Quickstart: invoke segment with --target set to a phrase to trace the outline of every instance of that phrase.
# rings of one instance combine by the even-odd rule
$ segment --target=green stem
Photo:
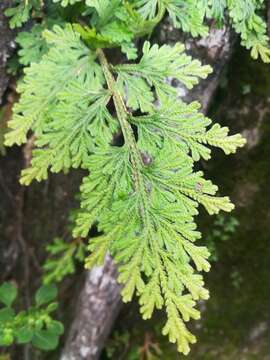
[[[96,52],[104,73],[108,88],[112,95],[117,115],[123,134],[126,146],[128,147],[130,154],[130,159],[132,166],[132,172],[134,183],[134,187],[140,199],[140,209],[142,214],[143,220],[144,225],[148,228],[150,228],[151,224],[148,210],[149,206],[147,197],[147,193],[142,173],[143,164],[140,152],[137,146],[133,131],[131,126],[128,120],[128,112],[126,108],[125,104],[119,91],[115,80],[110,70],[110,66],[102,49],[97,49]]]

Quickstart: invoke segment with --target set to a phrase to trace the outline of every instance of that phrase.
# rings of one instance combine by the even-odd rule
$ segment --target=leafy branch
[[[123,34],[123,27],[112,27],[113,22],[128,23],[126,15],[130,8],[116,0],[110,3],[110,10],[101,1],[87,1],[90,10],[91,27],[68,23],[64,27],[54,26],[52,31],[46,30],[43,34],[49,50],[37,63],[33,63],[26,69],[24,78],[18,87],[21,96],[14,108],[13,118],[9,123],[10,130],[5,137],[6,145],[21,144],[25,142],[30,131],[35,133],[35,145],[31,166],[22,172],[21,183],[28,186],[34,179],[40,181],[48,178],[48,171],[57,172],[79,167],[88,171],[80,188],[81,207],[72,233],[76,239],[90,237],[88,247],[90,254],[85,261],[87,268],[102,263],[108,251],[112,255],[119,266],[119,281],[124,284],[122,293],[124,301],[130,301],[134,295],[138,296],[143,319],[149,319],[155,309],[164,309],[168,316],[162,332],[173,342],[177,342],[178,351],[188,354],[190,343],[195,343],[195,338],[184,324],[192,318],[198,319],[200,315],[195,306],[198,299],[207,299],[209,295],[200,272],[210,270],[208,259],[210,254],[206,247],[195,245],[201,235],[197,229],[194,217],[198,214],[199,205],[203,206],[209,214],[216,214],[221,210],[229,212],[234,208],[228,197],[216,196],[218,187],[204,177],[203,171],[194,171],[194,164],[201,158],[210,159],[210,146],[218,147],[228,155],[246,143],[240,134],[228,135],[228,128],[215,124],[210,127],[212,121],[199,112],[199,103],[186,104],[177,100],[175,90],[166,80],[168,76],[178,80],[184,86],[191,88],[211,72],[211,68],[185,54],[184,46],[180,44],[161,46],[145,41],[142,47],[142,55],[133,62],[112,65],[106,55],[106,48],[131,44]],[[68,271],[73,272],[73,262],[69,262],[66,256],[75,254],[76,248],[56,240],[49,250],[56,256],[44,266],[48,271],[47,281],[62,279]],[[52,272],[52,267],[59,258],[67,266],[65,271]],[[123,146],[115,146],[115,133],[123,134]],[[94,225],[97,229],[97,236],[88,236]],[[109,35],[103,32],[107,25],[111,25]],[[152,15],[146,17],[145,22],[151,21]],[[140,7],[147,6],[142,1]]]

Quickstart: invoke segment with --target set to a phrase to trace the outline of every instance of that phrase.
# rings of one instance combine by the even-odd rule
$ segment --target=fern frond
[[[35,147],[30,168],[23,171],[21,183],[28,184],[34,179],[46,179],[49,171],[56,172],[74,167],[85,168],[88,172],[81,185],[81,207],[73,233],[74,237],[88,237],[90,229],[95,226],[97,233],[89,242],[90,255],[84,263],[88,268],[101,263],[109,252],[119,265],[119,281],[124,284],[122,293],[124,301],[130,301],[134,295],[138,295],[143,317],[148,319],[156,308],[165,310],[168,318],[163,331],[171,341],[176,342],[179,350],[187,355],[190,343],[194,343],[195,339],[183,322],[200,316],[194,301],[209,298],[200,271],[209,271],[209,253],[205,247],[195,244],[201,236],[194,221],[201,203],[211,215],[222,210],[231,211],[233,207],[228,197],[216,197],[217,186],[204,178],[203,171],[194,171],[194,162],[201,158],[208,159],[210,155],[209,145],[220,147],[226,153],[232,153],[245,142],[240,135],[228,136],[228,129],[215,125],[209,128],[212,121],[199,112],[198,103],[186,104],[176,100],[175,89],[165,81],[167,77],[175,78],[189,89],[210,73],[211,68],[186,55],[182,44],[157,46],[144,42],[142,58],[135,63],[112,66],[99,46],[101,42],[105,47],[132,43],[123,27],[116,35],[115,15],[125,24],[122,2],[115,0],[109,4],[117,9],[116,14],[106,8],[107,1],[88,0],[87,4],[97,31],[80,25],[57,27],[44,33],[49,49],[38,64],[31,64],[20,87],[21,97],[10,123],[11,131],[6,138],[7,145],[25,142],[29,129],[35,133]],[[123,136],[124,145],[114,146],[114,136],[119,129]],[[106,26],[108,31],[106,36],[101,34]],[[171,0],[168,4],[178,4],[176,0]],[[138,130],[136,135],[132,124]]]
[[[163,335],[167,335],[171,343],[177,343],[177,347],[178,351],[183,353],[185,355],[189,354],[190,349],[189,344],[193,344],[197,342],[195,336],[188,331],[184,323],[179,316],[179,313],[175,305],[170,301],[168,301],[167,309],[167,313],[168,319],[162,331]]]
[[[43,276],[43,282],[46,284],[62,281],[66,276],[75,273],[75,261],[83,262],[86,249],[86,247],[83,242],[77,239],[71,242],[66,242],[60,238],[55,238],[52,244],[48,245],[46,249],[49,254],[49,256],[46,260],[43,266],[44,275]]]
[[[239,134],[228,136],[228,127],[222,127],[218,124],[214,124],[210,129],[207,129],[212,121],[198,111],[200,106],[196,101],[188,105],[182,102],[174,102],[163,97],[161,107],[152,111],[149,115],[133,117],[129,120],[138,127],[139,137],[139,145],[143,148],[147,145],[157,146],[166,139],[170,139],[177,148],[184,152],[190,153],[194,161],[198,161],[201,157],[207,161],[210,157],[211,152],[208,145],[219,147],[227,154],[235,153],[236,149],[245,145],[245,140]]]
[[[29,0],[27,1],[15,0],[14,3],[15,6],[9,8],[5,11],[5,15],[10,18],[10,27],[13,29],[17,27],[21,27],[22,25],[28,21],[31,16],[31,13],[33,10],[38,13],[41,10],[42,4],[39,0]]]
[[[167,2],[166,9],[170,17],[175,28],[181,28],[185,32],[192,33],[190,34],[194,37],[200,36],[204,37],[208,35],[208,27],[204,23],[204,14],[202,10],[198,1],[190,0],[171,0]]]
[[[35,131],[37,135],[42,134],[49,120],[51,114],[50,111],[57,103],[57,97],[62,90],[71,82],[78,78],[82,83],[86,77],[97,78],[102,82],[102,74],[98,65],[94,63],[94,59],[91,61],[89,50],[80,40],[79,35],[75,33],[69,24],[64,30],[55,25],[54,32],[47,31],[44,36],[51,47],[47,55],[45,55],[40,63],[34,63],[28,68],[26,68],[24,80],[18,87],[18,92],[22,94],[19,102],[13,107],[14,113],[13,120],[8,124],[12,131],[7,134],[5,143],[8,146],[15,144],[19,145],[25,142],[28,131],[31,129]]]
[[[200,78],[206,78],[208,74],[212,71],[209,65],[202,66],[198,60],[192,60],[190,56],[184,54],[184,46],[178,42],[174,46],[164,45],[160,47],[156,44],[152,46],[146,41],[143,47],[143,55],[139,63],[135,64],[129,64],[117,65],[112,69],[121,76],[122,72],[126,75],[122,80],[127,88],[131,87],[132,88],[134,81],[133,77],[139,77],[144,79],[148,87],[154,86],[154,87],[159,98],[160,97],[165,94],[175,94],[175,88],[174,88],[165,82],[165,78],[171,77],[176,79],[188,88],[191,88],[198,83]]]
[[[16,41],[19,45],[21,49],[18,51],[19,59],[20,63],[24,65],[30,65],[30,63],[35,62],[35,63],[39,62],[44,54],[48,51],[48,47],[44,38],[42,38],[42,33],[45,29],[45,25],[37,24],[31,28],[31,32],[23,31],[18,34],[16,38]]]

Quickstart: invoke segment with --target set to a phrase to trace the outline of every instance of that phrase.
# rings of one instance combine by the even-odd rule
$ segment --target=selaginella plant
[[[45,23],[47,18],[58,19],[58,21],[62,18],[70,15],[68,7],[71,6],[71,17],[91,14],[93,8],[100,13],[103,35],[116,39],[124,41],[123,35],[125,34],[125,41],[137,27],[126,26],[125,22],[121,22],[121,30],[118,26],[123,19],[124,12],[120,8],[125,6],[125,10],[128,10],[129,24],[136,19],[142,26],[142,20],[148,31],[160,21],[167,12],[174,27],[189,33],[193,36],[207,36],[208,30],[209,20],[213,20],[217,26],[222,26],[226,17],[234,29],[240,36],[242,45],[251,51],[251,56],[256,59],[259,57],[265,62],[270,62],[270,55],[269,38],[267,34],[267,25],[264,17],[264,13],[266,5],[266,0],[128,0],[19,0],[12,0],[13,6],[5,11],[6,15],[10,17],[10,24],[11,28],[20,27],[32,17],[36,19],[45,18]],[[108,24],[112,14],[116,15],[116,19]],[[31,44],[31,34],[28,38],[28,44]],[[91,24],[96,25],[95,19]],[[40,23],[37,28],[41,29]],[[93,40],[93,31],[91,36]]]
[[[206,180],[202,171],[196,171],[193,165],[201,159],[208,160],[211,154],[210,146],[218,147],[228,154],[233,153],[246,142],[240,135],[228,135],[228,128],[216,124],[199,112],[200,105],[196,102],[187,104],[177,98],[175,88],[165,80],[169,77],[177,80],[183,85],[190,89],[211,72],[211,68],[187,56],[183,44],[177,43],[173,46],[153,44],[145,40],[138,58],[134,44],[135,39],[150,33],[167,10],[176,24],[183,23],[180,7],[183,1],[155,1],[87,0],[83,7],[84,25],[71,23],[42,32],[48,51],[37,63],[32,63],[25,71],[25,76],[18,86],[20,100],[14,107],[14,112],[5,141],[7,146],[24,144],[30,131],[36,136],[31,167],[22,171],[21,184],[28,185],[35,179],[39,181],[47,179],[49,171],[56,173],[71,168],[82,168],[88,171],[80,187],[81,207],[73,233],[75,238],[86,238],[94,225],[98,228],[98,235],[89,239],[90,254],[86,259],[87,269],[103,262],[108,251],[119,265],[119,281],[124,284],[122,293],[124,301],[130,301],[134,295],[138,296],[143,319],[150,319],[155,308],[165,310],[167,317],[163,332],[171,342],[176,342],[179,351],[186,354],[190,351],[189,345],[196,340],[184,323],[192,318],[199,319],[200,313],[195,307],[197,300],[209,298],[200,271],[209,271],[210,266],[207,260],[209,253],[206,247],[195,245],[200,236],[194,219],[200,204],[212,215],[222,210],[229,212],[234,208],[228,197],[216,196],[218,188],[210,180]],[[115,64],[109,61],[107,48],[120,48],[130,61]],[[116,134],[123,137],[123,144],[116,140]],[[67,5],[68,1],[62,1],[63,5]]]

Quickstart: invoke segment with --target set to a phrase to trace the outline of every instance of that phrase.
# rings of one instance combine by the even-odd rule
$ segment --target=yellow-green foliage
[[[21,184],[28,185],[33,180],[45,180],[48,176],[48,171],[55,172],[80,167],[89,170],[81,186],[81,209],[73,232],[75,237],[87,237],[92,226],[97,224],[99,236],[89,239],[89,249],[91,253],[86,260],[87,267],[102,263],[107,252],[111,253],[119,265],[119,281],[125,285],[122,293],[124,301],[130,301],[134,295],[138,295],[143,319],[150,318],[155,308],[165,310],[168,316],[162,332],[186,355],[189,351],[189,344],[195,342],[195,338],[184,324],[192,318],[199,319],[200,313],[195,309],[196,301],[209,298],[200,271],[209,271],[210,266],[207,260],[209,253],[206,247],[196,245],[196,240],[200,238],[194,219],[200,204],[212,215],[222,210],[230,211],[234,208],[228,197],[215,196],[218,189],[211,181],[204,178],[203,171],[194,171],[194,163],[201,158],[208,160],[211,154],[210,145],[220,148],[227,154],[233,153],[246,142],[240,135],[228,135],[228,128],[214,124],[200,112],[198,103],[186,104],[176,99],[175,89],[165,81],[166,77],[174,78],[190,89],[211,72],[211,68],[185,54],[183,44],[157,46],[145,40],[140,58],[133,62],[115,65],[110,64],[101,48],[118,46],[125,49],[132,48],[131,28],[124,27],[128,22],[126,15],[130,9],[117,0],[110,2],[110,6],[117,10],[108,12],[102,1],[88,1],[92,22],[98,31],[93,34],[93,28],[67,24],[64,29],[56,25],[52,31],[43,32],[50,51],[38,62],[25,69],[25,76],[18,89],[21,95],[19,103],[15,105],[13,118],[9,124],[11,130],[6,136],[6,145],[23,144],[30,129],[35,135],[35,145],[31,167],[22,171]],[[140,11],[146,20],[141,19],[142,31],[155,14],[156,5],[160,6],[161,1],[137,1],[135,8],[142,6],[138,14],[131,21],[138,20]],[[114,146],[114,134],[121,132],[124,139],[124,146]],[[179,20],[180,13],[173,11],[178,1],[171,1],[168,10]],[[153,7],[148,15],[146,6],[151,3]],[[107,35],[103,32],[107,25]]]
[[[269,38],[267,34],[267,25],[264,18],[266,0],[128,0],[43,0],[13,0],[13,7],[6,10],[5,14],[10,17],[10,24],[12,28],[22,26],[31,16],[41,18],[45,7],[49,17],[60,13],[65,17],[65,12],[61,11],[61,6],[65,8],[72,5],[72,12],[85,15],[93,15],[91,21],[93,27],[91,37],[92,41],[96,41],[96,29],[100,30],[99,40],[105,41],[107,45],[111,42],[117,43],[122,42],[122,50],[129,54],[130,58],[134,58],[136,50],[130,41],[135,33],[140,35],[151,31],[164,15],[168,14],[175,28],[179,28],[195,37],[200,36],[205,37],[208,33],[207,19],[214,19],[219,27],[224,23],[226,12],[229,21],[234,29],[241,36],[241,44],[251,51],[251,55],[255,60],[259,57],[265,62],[270,63],[270,55]]]

